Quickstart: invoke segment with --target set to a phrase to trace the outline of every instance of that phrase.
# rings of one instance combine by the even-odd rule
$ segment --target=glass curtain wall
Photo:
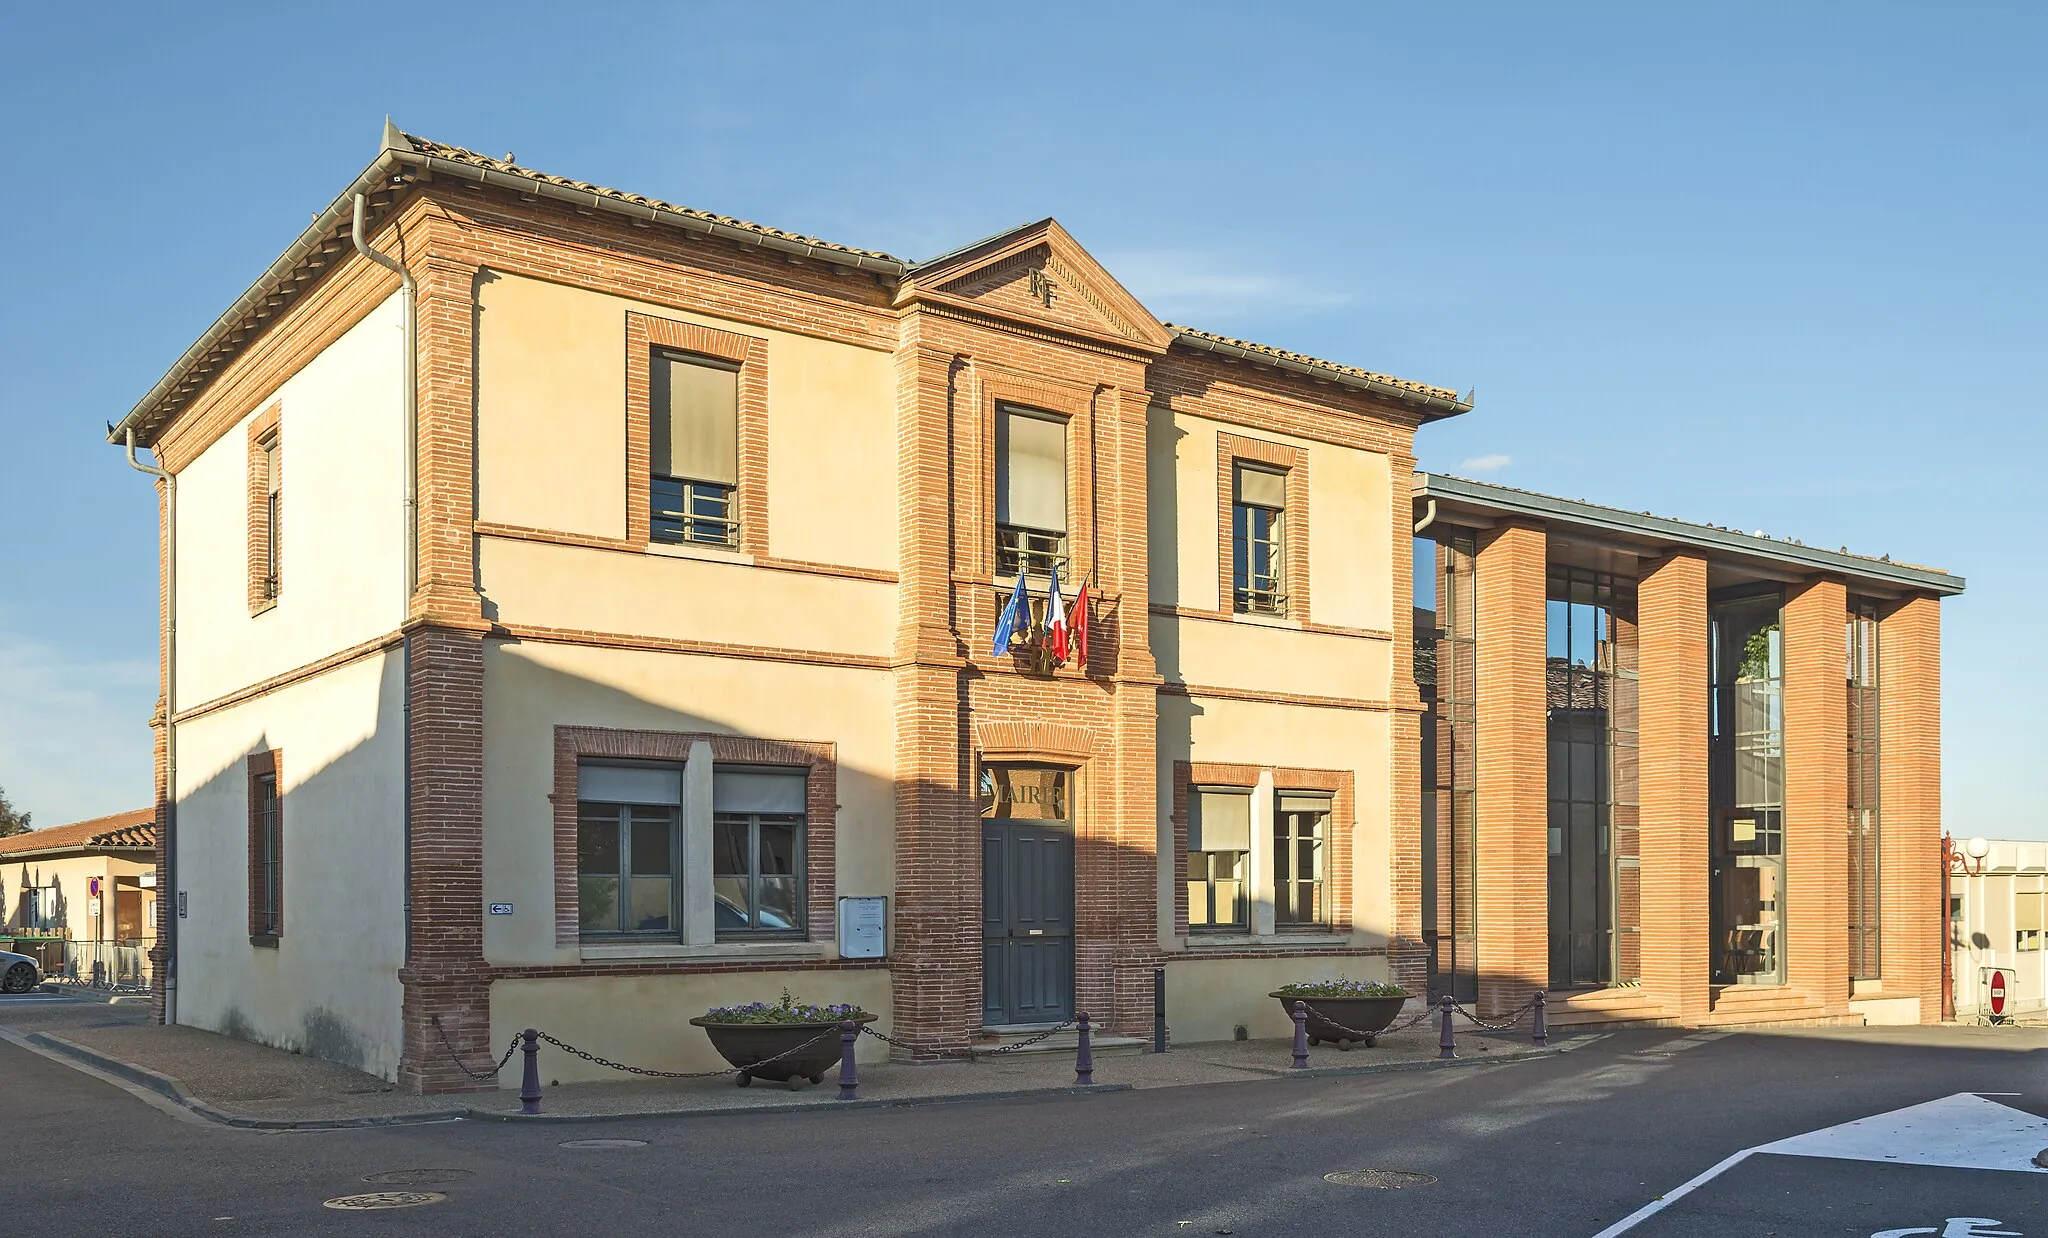
[[[1719,984],[1780,984],[1784,979],[1783,652],[1780,590],[1726,597],[1710,602],[1710,657],[1712,668],[1710,759],[1711,834],[1710,839],[1712,982]]]
[[[1476,546],[1471,534],[1456,534],[1439,547],[1438,627],[1441,634],[1434,648],[1438,714],[1435,727],[1436,821],[1437,842],[1434,867],[1439,986],[1461,1001],[1477,1001],[1478,986],[1476,943],[1476,651]]]
[[[1636,978],[1639,956],[1636,911],[1638,904],[1636,758],[1636,640],[1634,584],[1607,573],[1553,564],[1548,579],[1546,674],[1548,745],[1548,912],[1550,985],[1556,988],[1596,987]]]
[[[1880,939],[1880,833],[1878,782],[1879,760],[1878,696],[1878,611],[1875,604],[1852,599],[1847,627],[1848,861],[1849,972],[1853,980],[1875,980],[1881,976]]]

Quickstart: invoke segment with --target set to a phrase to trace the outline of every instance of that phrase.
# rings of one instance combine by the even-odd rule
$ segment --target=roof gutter
[[[119,445],[133,429],[150,445],[147,423],[159,406],[249,313],[286,288],[305,259],[351,222],[356,197],[390,187],[390,177],[403,170],[427,179],[439,177],[512,190],[523,195],[563,202],[578,208],[620,215],[640,222],[670,225],[691,233],[864,271],[888,278],[901,278],[908,268],[903,262],[833,249],[761,233],[675,211],[476,166],[420,152],[387,119],[380,154],[294,241],[290,247],[226,310],[112,430],[107,441]]]
[[[1471,400],[1436,396],[1391,383],[1254,350],[1188,333],[1174,332],[1174,343],[1241,361],[1267,366],[1335,383],[1424,407],[1440,418],[1469,412],[1475,406]]]

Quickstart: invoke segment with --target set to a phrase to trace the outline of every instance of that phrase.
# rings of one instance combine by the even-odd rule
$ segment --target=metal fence
[[[64,941],[61,965],[51,969],[49,978],[102,990],[148,992],[151,985],[151,967],[147,948],[141,945],[106,942]]]

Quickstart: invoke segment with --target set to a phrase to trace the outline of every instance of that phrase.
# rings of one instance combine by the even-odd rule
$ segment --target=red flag
[[[1069,641],[1075,663],[1085,670],[1088,650],[1088,609],[1089,587],[1085,580],[1073,602],[1067,625],[1069,632]]]

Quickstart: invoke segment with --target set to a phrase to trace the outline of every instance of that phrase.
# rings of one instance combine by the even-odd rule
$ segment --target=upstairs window
[[[273,607],[281,594],[282,431],[280,406],[272,406],[254,419],[247,429],[247,602],[252,615]]]
[[[1186,874],[1190,930],[1249,931],[1250,791],[1230,788],[1195,788],[1191,797]]]
[[[1283,615],[1287,613],[1286,583],[1284,576],[1286,472],[1239,463],[1235,468],[1232,520],[1234,609],[1238,613]]]
[[[807,777],[804,771],[721,768],[714,773],[714,883],[716,930],[719,939],[771,936],[802,937],[804,930]]]
[[[655,542],[733,547],[739,545],[739,522],[735,499],[737,484],[738,393],[739,364],[688,353],[655,348],[650,366],[650,537]]]
[[[1012,576],[1021,571],[1044,576],[1067,565],[1067,420],[1037,411],[1004,405],[997,408],[995,434],[996,499],[995,503],[997,575]]]

